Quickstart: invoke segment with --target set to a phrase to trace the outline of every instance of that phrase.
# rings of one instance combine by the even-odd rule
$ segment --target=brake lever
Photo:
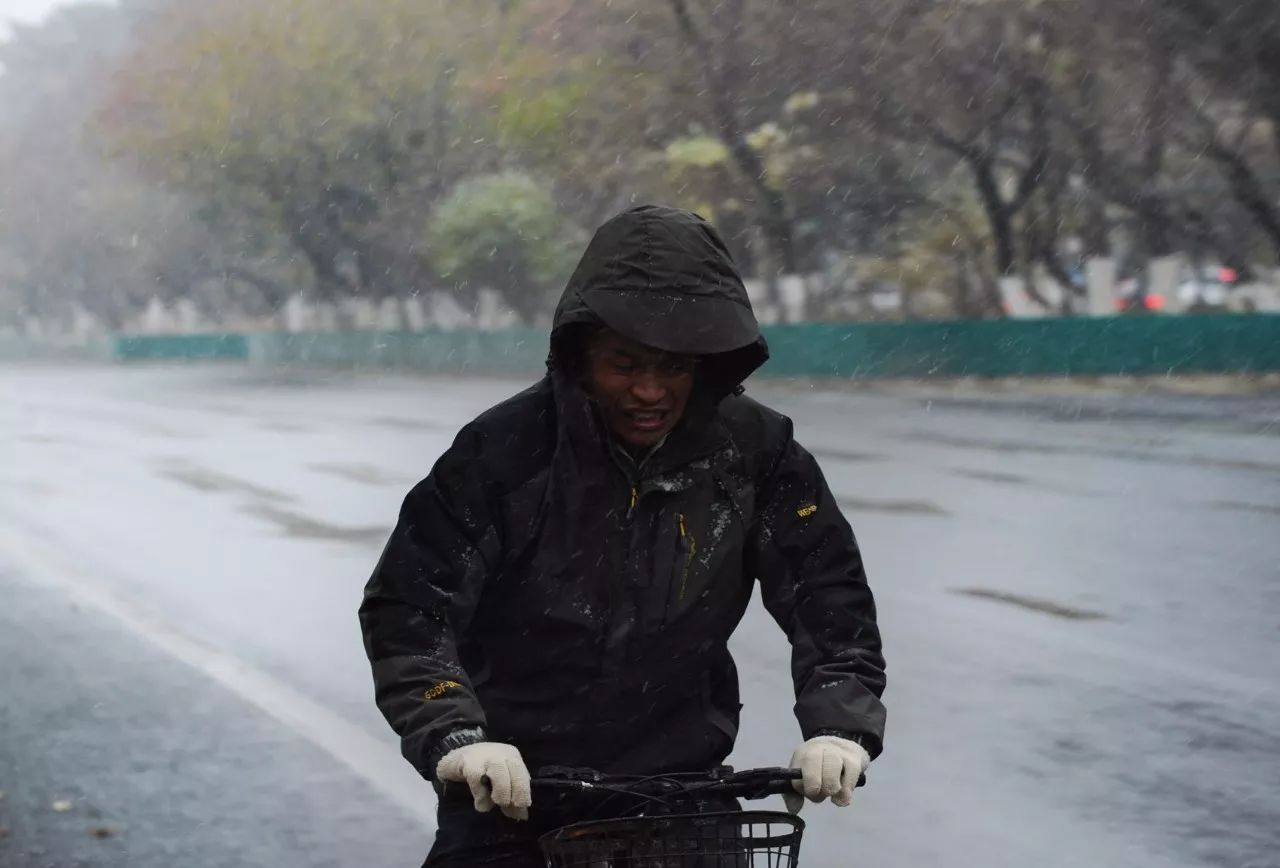
[[[534,776],[536,778],[558,780],[576,783],[598,783],[604,780],[604,774],[595,769],[553,765],[540,767]]]

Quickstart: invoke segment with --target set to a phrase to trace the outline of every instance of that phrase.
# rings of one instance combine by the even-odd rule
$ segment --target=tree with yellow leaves
[[[200,193],[210,202],[250,218],[259,231],[280,236],[309,267],[321,298],[343,293],[385,295],[418,289],[427,278],[429,253],[421,245],[428,207],[457,179],[496,159],[458,93],[470,83],[460,80],[459,57],[484,57],[486,41],[495,38],[494,16],[442,0],[372,0],[354,5],[324,0],[233,0],[217,4],[172,3],[156,16],[116,80],[115,97],[99,118],[120,153],[133,155],[143,169],[168,184]]]

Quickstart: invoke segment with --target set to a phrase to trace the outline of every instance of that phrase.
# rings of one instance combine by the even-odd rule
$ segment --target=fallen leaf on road
[[[5,826],[0,826],[0,839],[4,839],[8,837],[10,833],[9,827]]]
[[[53,811],[61,813],[64,812],[69,812],[72,808],[72,802],[68,800],[54,800],[51,805]]]
[[[95,827],[90,830],[90,834],[95,838],[104,839],[113,837],[116,833],[114,829],[104,826]]]

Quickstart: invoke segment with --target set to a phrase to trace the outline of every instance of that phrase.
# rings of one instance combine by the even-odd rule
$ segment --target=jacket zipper
[[[677,598],[680,603],[684,600],[687,589],[689,572],[696,550],[696,540],[686,529],[684,513],[679,513],[678,518],[678,524],[680,544],[681,549],[684,553],[680,585]]]

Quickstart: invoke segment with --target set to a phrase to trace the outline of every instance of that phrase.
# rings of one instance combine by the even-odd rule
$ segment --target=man
[[[741,382],[769,357],[741,279],[722,240],[707,221],[686,212],[646,205],[604,223],[589,245],[556,310],[546,378],[467,424],[427,478],[410,491],[388,545],[367,586],[360,616],[380,708],[399,735],[405,757],[442,792],[437,839],[426,864],[538,864],[536,834],[578,818],[570,805],[531,799],[529,773],[549,764],[637,774],[702,771],[720,764],[733,748],[740,709],[736,671],[726,646],[759,580],[764,603],[792,642],[796,716],[805,741],[792,757],[804,796],[847,806],[854,785],[882,744],[884,668],[873,602],[854,537],[812,456],[794,442],[789,419],[742,395]]]

